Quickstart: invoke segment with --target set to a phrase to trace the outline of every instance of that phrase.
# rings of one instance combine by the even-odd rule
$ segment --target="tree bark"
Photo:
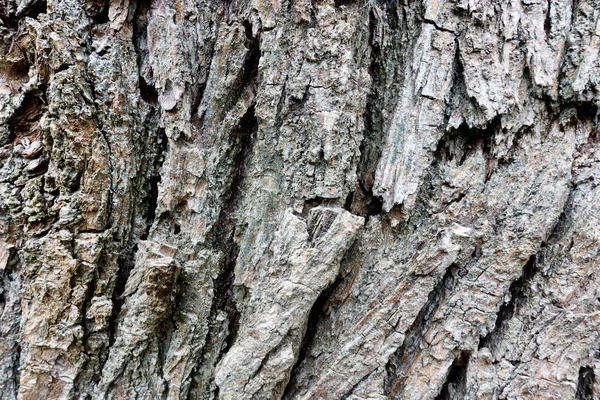
[[[600,242],[600,0],[270,0],[0,0],[0,399],[600,399]]]

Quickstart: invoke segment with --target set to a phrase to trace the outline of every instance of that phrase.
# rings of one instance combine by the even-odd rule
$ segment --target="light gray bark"
[[[600,399],[600,172],[600,0],[360,0],[223,0],[0,0],[0,399]]]

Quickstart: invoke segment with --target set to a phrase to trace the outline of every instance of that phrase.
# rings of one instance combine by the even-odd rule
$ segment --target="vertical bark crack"
[[[434,400],[441,400],[462,399],[466,398],[467,378],[467,372],[470,355],[470,352],[463,351],[457,355],[450,369],[446,380],[439,394]]]
[[[282,399],[289,399],[293,397],[296,382],[295,378],[300,367],[305,359],[316,336],[318,329],[319,322],[330,306],[329,302],[331,298],[344,279],[343,275],[338,275],[335,281],[327,288],[320,293],[310,311],[305,332],[302,338],[297,358],[290,372],[290,377],[286,386],[283,392]],[[345,263],[342,259],[341,266]],[[346,254],[352,254],[351,250]]]
[[[582,366],[579,370],[579,375],[575,400],[592,400],[594,397],[594,392],[595,374],[593,368],[588,366]]]
[[[549,41],[551,37],[551,27],[552,29],[551,22],[552,22],[551,17],[551,6],[552,2],[551,0],[547,0],[547,5],[546,16],[544,22],[544,29],[546,37],[546,40]]]
[[[148,15],[152,1],[150,0],[142,0],[137,3],[132,23],[133,29],[132,41],[135,49],[138,69],[140,96],[143,100],[153,106],[157,106],[158,102],[158,93],[153,83],[152,71],[148,64],[148,59],[149,55],[147,30],[148,28]],[[108,19],[108,7],[106,7],[106,16]]]
[[[418,356],[420,340],[422,340],[427,328],[428,321],[442,303],[445,297],[451,292],[455,282],[454,275],[458,268],[457,264],[452,264],[446,271],[444,275],[433,290],[429,294],[428,299],[407,331],[402,345],[390,358],[386,366],[387,375],[384,386],[385,395],[392,398],[402,392],[407,375],[407,371]]]
[[[216,315],[217,310],[224,310],[228,316],[228,327],[229,333],[223,353],[229,349],[235,340],[239,323],[239,313],[236,305],[233,286],[235,269],[239,248],[235,240],[236,223],[235,210],[244,181],[247,162],[252,150],[252,143],[257,131],[258,125],[253,104],[240,121],[236,129],[239,142],[238,151],[234,158],[235,169],[229,190],[225,196],[224,205],[218,220],[213,238],[213,246],[220,247],[225,256],[225,263],[215,283],[215,300],[212,315]]]
[[[143,240],[147,239],[151,228],[153,225],[156,215],[156,211],[158,204],[158,187],[161,181],[161,172],[168,146],[168,140],[164,128],[158,128],[156,136],[155,153],[154,159],[151,166],[152,173],[148,182],[149,189],[147,197],[143,204],[147,205],[146,218],[146,227],[145,232],[141,235],[141,239]]]
[[[369,33],[368,44],[371,50],[371,57],[368,72],[372,80],[371,89],[368,95],[364,116],[365,124],[362,143],[359,145],[360,155],[361,153],[358,170],[358,179],[362,187],[370,191],[373,185],[376,166],[381,153],[381,149],[383,136],[383,124],[381,112],[382,94],[385,83],[385,76],[382,64],[383,63],[380,44],[376,36],[377,24],[381,23],[378,19],[375,8],[369,12]]]

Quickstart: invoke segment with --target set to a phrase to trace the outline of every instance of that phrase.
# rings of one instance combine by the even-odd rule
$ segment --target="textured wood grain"
[[[0,0],[0,399],[592,399],[600,397],[600,285],[600,143],[600,2],[596,0],[414,0],[270,0]]]

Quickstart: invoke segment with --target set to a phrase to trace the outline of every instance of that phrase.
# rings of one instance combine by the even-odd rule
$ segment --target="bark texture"
[[[600,67],[600,0],[0,0],[0,399],[350,399],[600,399]]]

